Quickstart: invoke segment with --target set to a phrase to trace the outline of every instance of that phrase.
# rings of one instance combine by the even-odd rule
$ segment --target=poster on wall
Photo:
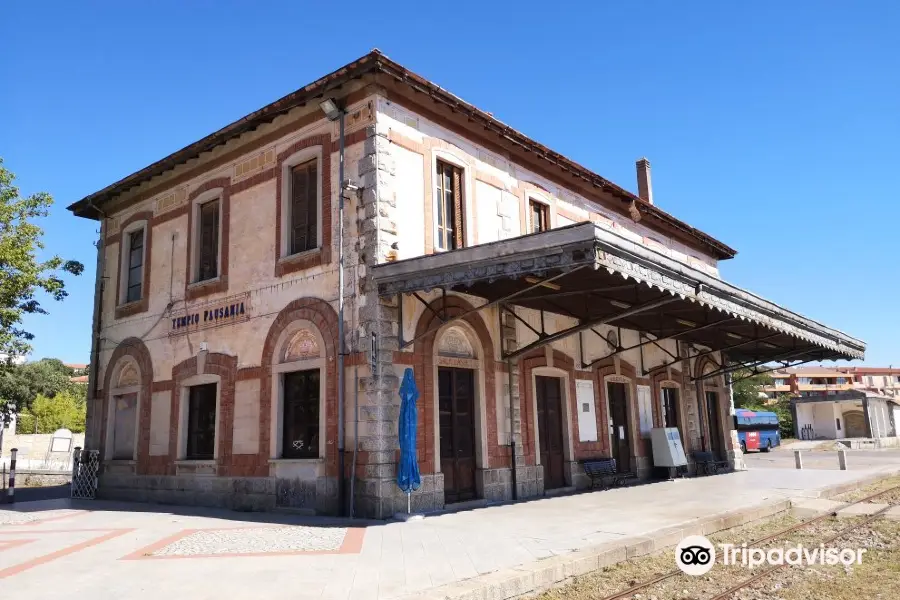
[[[576,383],[576,395],[579,437],[579,442],[589,442],[598,440],[594,396],[593,380],[578,380]]]
[[[641,437],[648,438],[653,427],[652,408],[651,389],[649,386],[637,385],[637,395],[639,414],[639,420]]]

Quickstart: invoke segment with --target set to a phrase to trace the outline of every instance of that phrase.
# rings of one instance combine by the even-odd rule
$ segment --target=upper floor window
[[[465,246],[464,209],[462,188],[463,182],[463,170],[459,167],[443,161],[438,160],[436,164],[435,217],[435,249],[442,250],[452,250],[461,248]]]
[[[144,247],[145,229],[142,228],[128,232],[126,236],[127,252],[125,256],[123,298],[125,303],[135,302],[142,298],[142,291],[144,264]]]
[[[289,254],[294,254],[318,248],[318,161],[314,159],[291,167],[291,183],[289,213],[288,221],[289,225]]]
[[[550,229],[549,207],[548,205],[533,199],[529,200],[530,208],[530,233],[536,233],[546,231]]]
[[[200,282],[217,278],[219,274],[219,243],[220,203],[218,199],[199,205],[198,234],[198,252],[197,275],[196,281]]]

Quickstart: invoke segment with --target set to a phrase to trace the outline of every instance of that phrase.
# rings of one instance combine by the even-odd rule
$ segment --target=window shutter
[[[318,206],[317,193],[318,189],[317,164],[314,160],[292,168],[290,220],[291,229],[290,248],[290,255],[318,247]]]
[[[462,194],[462,170],[454,166],[452,169],[453,191],[454,231],[454,249],[459,249],[465,247],[464,208]]]
[[[219,225],[219,202],[216,200],[202,205],[200,209],[200,248],[198,280],[201,281],[218,277],[218,247]]]

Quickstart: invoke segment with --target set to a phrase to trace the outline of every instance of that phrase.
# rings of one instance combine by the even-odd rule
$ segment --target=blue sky
[[[652,161],[657,205],[738,249],[738,257],[721,265],[725,279],[868,342],[867,365],[900,365],[896,242],[900,212],[896,176],[900,155],[900,10],[893,2],[595,2],[519,3],[493,8],[492,3],[348,2],[341,3],[132,1],[12,3],[4,9],[4,50],[0,54],[0,153],[24,192],[50,191],[58,202],[45,224],[48,251],[85,262],[85,274],[69,283],[70,296],[63,304],[47,303],[52,314],[28,319],[27,325],[34,334],[34,357],[53,356],[72,362],[88,361],[97,223],[71,217],[65,206],[225,125],[377,47],[397,61],[627,189],[635,189],[634,160],[645,155]]]

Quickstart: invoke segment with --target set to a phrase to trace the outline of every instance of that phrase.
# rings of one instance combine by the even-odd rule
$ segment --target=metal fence
[[[99,458],[99,451],[93,450],[82,450],[76,447],[73,456],[72,478],[71,487],[71,497],[81,499],[95,499],[98,482]]]

